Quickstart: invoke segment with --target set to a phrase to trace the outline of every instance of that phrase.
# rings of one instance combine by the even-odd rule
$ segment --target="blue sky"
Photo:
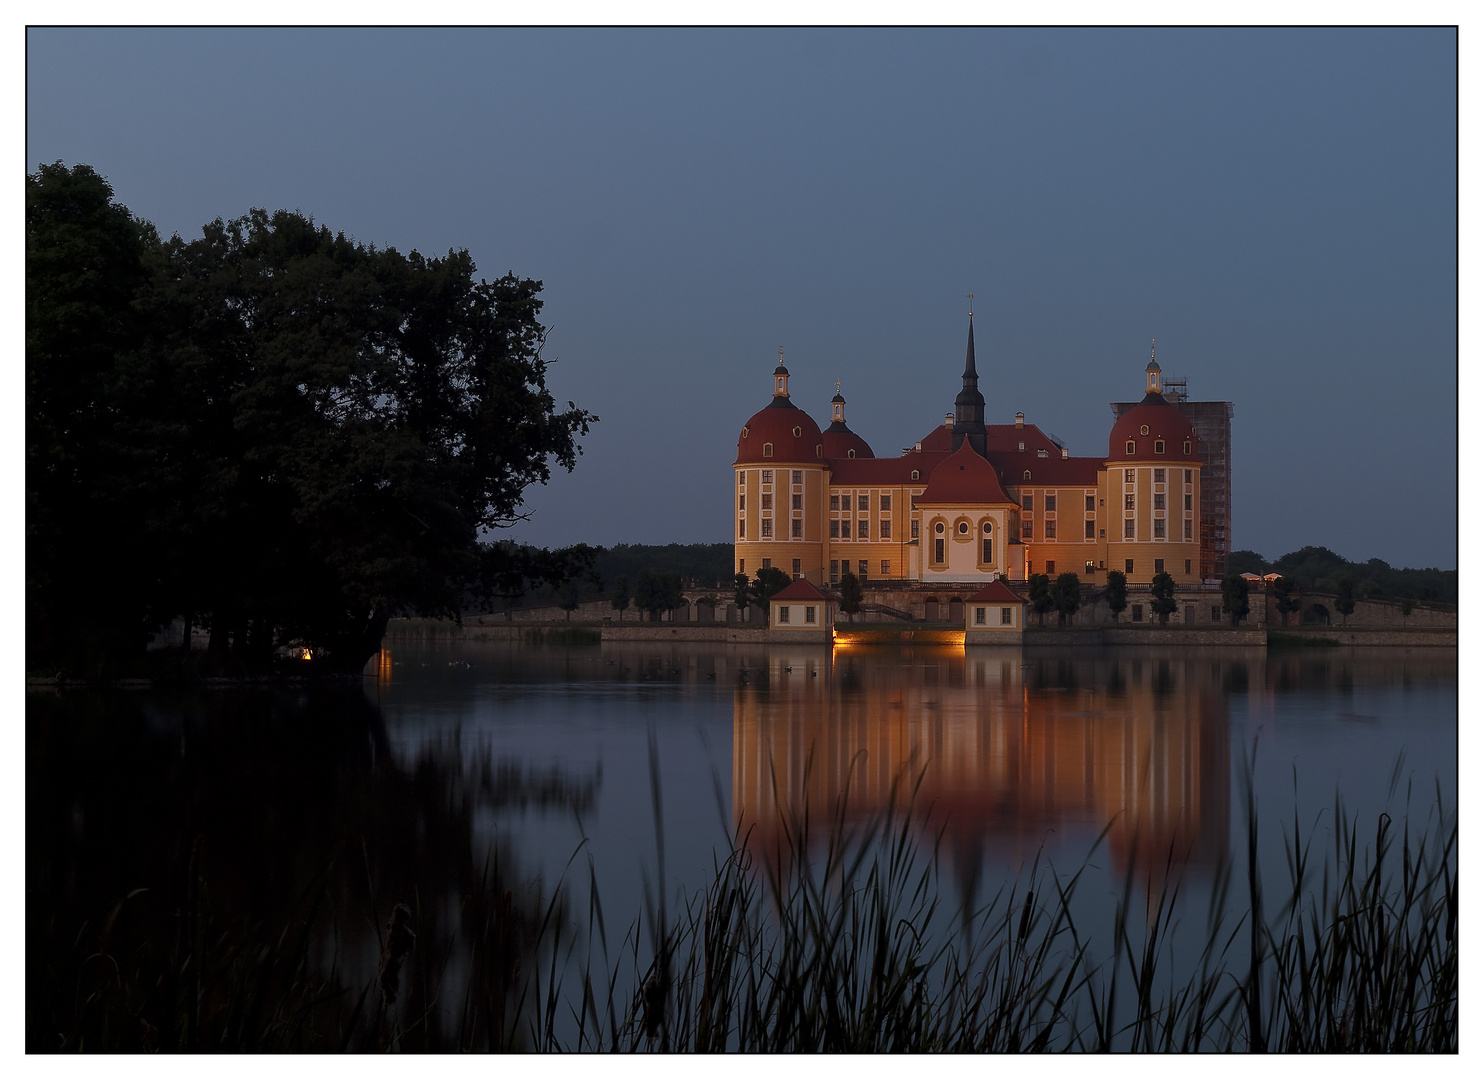
[[[1234,401],[1233,545],[1274,556],[1309,543],[1407,566],[1457,566],[1457,35],[1440,30],[53,30],[28,31],[27,162],[88,162],[110,179],[120,200],[170,234],[259,207],[298,209],[365,242],[431,252],[467,247],[486,276],[510,270],[545,281],[552,391],[600,414],[577,470],[532,493],[519,538],[546,544],[728,540],[731,462],[740,425],[768,400],[770,370],[784,346],[796,402],[823,421],[838,378],[853,426],[883,455],[897,452],[939,422],[957,393],[970,291],[988,418],[1007,422],[1018,409],[1081,454],[1104,454],[1113,402],[1138,396],[1152,336],[1167,375],[1187,377],[1193,397]]]

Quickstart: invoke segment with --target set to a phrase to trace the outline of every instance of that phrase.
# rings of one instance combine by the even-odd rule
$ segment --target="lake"
[[[1065,874],[1085,866],[1078,917],[1103,923],[1124,888],[1155,895],[1175,882],[1202,913],[1224,866],[1245,859],[1248,783],[1259,812],[1259,863],[1266,880],[1286,881],[1285,830],[1332,843],[1335,808],[1370,827],[1382,811],[1416,822],[1457,808],[1457,659],[1453,649],[1033,649],[612,643],[566,648],[463,638],[392,638],[361,684],[29,694],[27,718],[27,911],[28,1047],[46,1049],[55,1029],[91,1030],[130,1011],[128,978],[98,976],[93,950],[131,957],[139,971],[160,957],[204,956],[210,941],[298,927],[304,940],[298,975],[265,965],[262,981],[303,990],[304,971],[352,986],[375,975],[393,905],[406,903],[418,930],[402,1000],[446,1003],[452,990],[486,978],[478,950],[425,947],[469,936],[471,906],[505,904],[504,927],[558,919],[578,952],[595,946],[594,892],[611,947],[662,893],[673,912],[711,883],[735,836],[759,869],[813,856],[790,844],[791,825],[805,817],[855,828],[908,805],[923,857],[936,853],[948,906],[980,905],[1037,861]],[[429,1012],[409,1047],[457,1045],[477,1021]],[[170,1020],[132,1027],[124,1043],[148,1048]],[[224,972],[251,952],[221,945],[214,956]],[[99,982],[93,997],[58,984]],[[209,1040],[203,1021],[179,1037]]]

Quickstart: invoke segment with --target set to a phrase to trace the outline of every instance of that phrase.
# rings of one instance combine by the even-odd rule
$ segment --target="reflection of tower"
[[[902,803],[916,784],[915,809],[930,832],[942,826],[962,887],[971,887],[982,851],[1008,845],[1022,856],[1032,855],[1051,831],[1079,825],[1094,834],[1110,823],[1109,843],[1117,864],[1153,880],[1167,864],[1207,866],[1224,855],[1229,825],[1229,748],[1224,698],[1211,664],[1175,659],[1049,657],[1023,669],[1020,650],[977,649],[970,659],[956,649],[871,650],[837,648],[831,670],[818,677],[773,674],[764,685],[739,686],[734,699],[734,815],[741,821],[755,855],[787,862],[789,818],[831,819],[844,798],[846,822],[859,823]]]

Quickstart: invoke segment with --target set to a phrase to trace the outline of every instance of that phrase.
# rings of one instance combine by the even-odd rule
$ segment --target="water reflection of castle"
[[[1230,763],[1228,722],[1219,666],[1203,660],[1121,654],[1095,658],[992,649],[837,650],[801,648],[796,652],[768,651],[768,670],[738,685],[734,696],[733,812],[751,832],[748,846],[760,857],[775,859],[785,853],[784,818],[808,808],[814,821],[827,816],[848,791],[847,814],[855,821],[882,810],[920,777],[915,806],[929,815],[929,828],[942,825],[955,862],[974,875],[984,851],[1034,854],[1052,834],[1094,836],[1109,823],[1108,843],[1118,865],[1158,879],[1165,864],[1207,866],[1224,857],[1229,827]]]

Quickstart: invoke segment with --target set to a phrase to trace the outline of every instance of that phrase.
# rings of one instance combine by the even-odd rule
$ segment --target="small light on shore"
[[[300,649],[300,659],[305,661],[312,660],[312,650],[308,646]]]

